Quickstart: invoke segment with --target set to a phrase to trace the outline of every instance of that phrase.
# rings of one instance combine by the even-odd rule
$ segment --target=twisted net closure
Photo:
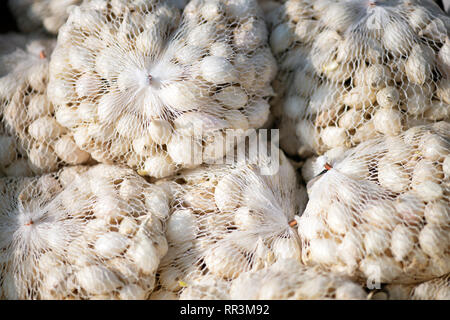
[[[221,158],[229,148],[225,146],[225,130],[239,129],[237,136],[242,137],[247,129],[261,127],[269,116],[269,106],[265,98],[273,95],[270,83],[276,72],[276,63],[267,44],[267,30],[258,8],[253,0],[216,1],[212,0],[192,0],[182,10],[165,1],[145,0],[132,2],[110,1],[89,1],[78,7],[74,7],[66,24],[60,29],[57,46],[52,57],[50,68],[49,96],[59,113],[71,114],[72,123],[61,123],[72,132],[78,147],[92,155],[98,162],[126,164],[141,174],[159,178],[172,175],[178,169],[195,167],[201,163]]]
[[[269,266],[277,261],[290,258],[300,261],[300,241],[295,229],[289,225],[296,215],[303,210],[306,202],[305,189],[298,185],[294,170],[285,156],[280,154],[280,167],[278,172],[272,175],[261,175],[261,170],[266,164],[264,159],[256,164],[236,163],[232,165],[214,165],[181,171],[177,177],[165,184],[173,193],[173,211],[167,225],[167,235],[169,243],[169,253],[164,257],[158,272],[160,289],[155,295],[162,296],[198,299],[218,298],[225,299],[230,296],[230,287],[239,276],[247,272],[252,273]]]
[[[450,149],[449,124],[445,122],[440,122],[433,125],[413,127],[397,137],[384,137],[367,141],[343,154],[340,158],[330,159],[318,158],[315,163],[317,168],[328,162],[332,168],[312,179],[308,183],[309,202],[303,214],[298,221],[298,229],[302,242],[302,261],[310,265],[318,265],[326,269],[345,273],[355,278],[383,283],[413,283],[428,280],[448,274],[450,267],[450,223],[449,202],[450,188],[449,153]]]
[[[163,221],[168,217],[168,197],[161,188],[149,184],[142,178],[129,169],[100,164],[92,167],[75,166],[64,168],[56,173],[30,178],[0,178],[0,299],[144,299],[152,292],[155,282],[155,274],[161,258],[167,253],[167,242],[164,234]]]

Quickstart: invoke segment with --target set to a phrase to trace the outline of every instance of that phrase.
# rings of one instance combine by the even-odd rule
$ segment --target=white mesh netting
[[[320,154],[337,146],[352,147],[369,138],[379,135],[395,136],[412,126],[450,119],[450,42],[449,37],[450,19],[433,1],[399,0],[320,0],[316,1],[290,0],[283,4],[277,13],[270,37],[271,47],[279,63],[280,73],[273,90],[280,96],[274,100],[274,114],[280,119],[281,145],[287,153],[308,156],[313,153]],[[296,133],[297,140],[291,138]]]
[[[439,122],[431,126],[420,126],[412,128],[397,137],[386,137],[370,140],[346,152],[336,153],[335,158],[319,157],[310,167],[315,169],[309,176],[317,176],[308,182],[309,202],[303,214],[298,221],[298,230],[303,243],[302,255],[304,263],[322,266],[328,269],[344,272],[352,276],[380,283],[412,283],[431,279],[446,274],[450,271],[450,215],[449,210],[450,180],[450,123]]]
[[[182,11],[163,1],[148,0],[133,2],[107,1],[88,1],[77,7],[73,7],[67,23],[60,29],[57,46],[52,56],[50,70],[49,96],[59,113],[70,115],[70,123],[60,123],[73,133],[76,144],[100,162],[125,163],[142,174],[158,178],[171,175],[179,168],[193,167],[209,159],[222,158],[224,151],[223,145],[225,129],[261,128],[269,116],[269,106],[265,98],[272,95],[270,81],[274,78],[277,67],[267,43],[267,30],[258,8],[253,0],[237,0],[225,2],[213,0],[191,0]]]
[[[450,300],[450,18],[429,0],[8,0],[22,32],[42,30],[58,35],[58,41],[39,34],[0,34],[0,299],[439,299]],[[282,134],[281,145],[286,153],[307,159],[301,171],[308,188],[304,189],[291,161],[276,147],[279,171],[269,172],[275,158],[252,153],[232,164],[210,164],[230,151],[256,128],[270,128],[275,115]],[[227,133],[238,139],[229,144]],[[269,98],[275,114],[270,116]]]
[[[48,70],[49,58],[56,41],[39,35],[22,36],[10,46],[6,53],[0,56],[0,69],[4,69],[0,76],[0,173],[9,176],[25,176],[53,172],[65,164],[73,165],[87,163],[92,160],[89,154],[77,147],[71,133],[56,121],[73,121],[71,117],[54,110],[53,104],[47,99]],[[10,40],[7,36],[5,41]]]
[[[43,28],[50,33],[57,34],[59,29],[65,22],[68,16],[67,9],[69,6],[81,4],[82,0],[8,0],[9,6],[17,21],[18,27],[22,32],[33,32],[40,28]]]
[[[300,259],[300,242],[295,229],[289,225],[294,221],[294,216],[302,211],[306,203],[306,190],[298,184],[294,170],[285,156],[281,154],[279,171],[270,175],[263,175],[260,170],[269,162],[256,162],[252,164],[239,162],[233,165],[213,165],[182,171],[168,183],[173,194],[173,211],[167,225],[167,236],[169,244],[169,250],[162,262],[159,272],[159,283],[162,289],[155,294],[165,297],[177,295],[184,299],[224,299],[228,297],[231,283],[242,273],[255,271],[270,265],[279,260],[287,258]]]
[[[131,170],[107,165],[99,165],[91,167],[66,167],[57,173],[30,178],[0,178],[0,298],[7,299],[146,299],[155,286],[155,276],[160,260],[167,252],[167,243],[164,233],[164,223],[169,213],[169,199],[162,189],[147,182]]]

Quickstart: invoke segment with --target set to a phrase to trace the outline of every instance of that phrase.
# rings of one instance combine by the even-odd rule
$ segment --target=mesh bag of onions
[[[450,18],[432,0],[321,0],[315,1],[289,0],[279,8],[272,30],[270,40],[271,48],[279,62],[280,74],[273,87],[280,97],[274,101],[274,115],[280,119],[281,145],[288,153],[308,156],[313,153],[322,154],[328,150],[339,146],[352,147],[367,139],[382,135],[395,136],[412,126],[450,119],[450,42],[449,38]],[[291,138],[296,133],[297,140]]]
[[[209,299],[226,299],[230,297],[230,284],[243,273],[256,271],[270,265],[279,260],[290,258],[300,260],[300,241],[296,231],[292,226],[295,215],[302,211],[306,203],[306,191],[297,181],[295,171],[285,156],[280,152],[280,169],[270,175],[265,175],[262,170],[267,164],[264,156],[259,156],[258,161],[246,161],[223,165],[211,165],[182,171],[168,182],[165,187],[170,189],[173,196],[171,207],[173,211],[168,221],[166,234],[169,244],[168,254],[164,257],[159,272],[160,291],[155,292],[156,298]]]
[[[8,176],[25,176],[53,172],[65,164],[75,165],[89,162],[91,158],[89,154],[77,147],[71,133],[56,121],[66,122],[74,120],[55,110],[53,104],[47,99],[47,90],[49,58],[56,41],[39,35],[32,35],[20,38],[16,42],[17,46],[0,56],[0,67],[3,71],[0,80],[0,172]]]
[[[413,283],[431,279],[450,273],[450,215],[449,211],[450,191],[450,123],[439,122],[432,125],[412,127],[397,137],[382,137],[369,140],[331,159],[321,155],[312,165],[316,176],[308,182],[309,201],[303,214],[298,220],[298,231],[302,241],[302,258],[304,263],[342,272],[354,277],[377,283]]]
[[[56,173],[33,177],[9,177],[0,179],[0,299],[145,299],[153,290],[155,283],[155,274],[161,258],[167,253],[167,243],[164,233],[164,221],[169,215],[169,199],[162,189],[148,183],[130,169],[101,164],[91,167],[76,166],[64,168]]]
[[[118,1],[88,1],[77,7],[73,7],[67,22],[59,31],[57,45],[51,59],[50,70],[49,97],[57,110],[71,120],[67,123],[59,122],[72,132],[77,146],[90,153],[95,160],[105,163],[112,162],[126,164],[141,174],[158,178],[172,175],[177,169],[194,167],[205,161],[224,157],[224,137],[226,129],[241,129],[239,137],[244,136],[247,129],[261,127],[269,116],[269,106],[265,98],[273,95],[270,83],[278,69],[267,43],[267,31],[258,6],[253,0],[218,1],[214,0],[192,0],[181,10],[164,1],[144,0],[134,2]]]
[[[17,21],[18,28],[24,32],[32,32],[38,29],[43,28],[47,31],[53,34],[57,34],[59,29],[65,22],[68,16],[67,9],[69,6],[81,4],[82,0],[9,0],[8,2],[9,6]]]

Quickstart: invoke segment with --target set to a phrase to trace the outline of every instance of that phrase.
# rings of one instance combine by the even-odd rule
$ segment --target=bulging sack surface
[[[272,175],[263,175],[260,171],[264,164],[251,165],[247,164],[219,165],[209,166],[183,171],[166,185],[173,191],[173,210],[167,224],[167,235],[169,243],[169,251],[162,261],[159,273],[160,291],[156,293],[158,297],[179,297],[183,299],[225,299],[229,296],[230,284],[243,273],[256,271],[285,258],[300,259],[300,244],[296,230],[289,224],[294,221],[294,216],[303,210],[306,202],[305,189],[297,184],[295,171],[285,157],[281,154],[279,171]]]
[[[69,115],[65,115],[55,110],[54,106],[47,97],[48,70],[50,57],[56,41],[50,38],[35,34],[27,36],[15,36],[11,34],[3,37],[4,42],[8,42],[9,47],[0,58],[0,69],[4,69],[0,74],[0,172],[7,176],[29,176],[57,171],[62,165],[74,165],[86,163],[93,161],[87,151],[83,151],[76,145],[71,133],[58,122],[69,123],[75,120]]]
[[[413,127],[397,137],[385,137],[367,141],[333,159],[328,159],[323,156],[316,160],[316,177],[308,182],[309,201],[304,213],[298,220],[298,229],[302,242],[302,259],[306,263],[345,273],[354,277],[379,283],[413,283],[432,279],[447,274],[450,269],[450,257],[449,168],[450,150],[449,123],[440,122],[430,126]]]
[[[106,163],[114,162],[126,164],[141,174],[158,178],[172,175],[178,168],[193,168],[204,161],[224,157],[225,130],[257,128],[264,124],[269,114],[269,106],[265,98],[272,95],[270,83],[276,72],[276,63],[267,44],[267,29],[257,6],[253,0],[228,1],[192,0],[182,10],[165,1],[148,0],[133,2],[109,1],[91,1],[73,9],[66,24],[60,29],[57,46],[52,57],[50,69],[49,97],[58,112],[71,115],[74,120],[69,124],[61,124],[72,132],[78,147],[90,153],[95,160]]]
[[[149,184],[131,170],[107,165],[98,165],[91,167],[77,166],[64,168],[57,173],[30,178],[0,178],[0,299],[145,299],[152,292],[155,282],[155,274],[161,258],[167,253],[167,242],[164,234],[163,221],[168,217],[168,197],[161,188]]]
[[[449,53],[450,44],[449,39],[450,19],[433,1],[355,1],[351,0],[335,1],[326,0],[314,1],[289,0],[281,6],[274,19],[270,40],[272,50],[276,56],[281,72],[273,87],[280,97],[274,101],[274,112],[279,119],[282,138],[282,146],[288,153],[308,156],[314,153],[322,154],[328,150],[339,146],[349,148],[376,136],[395,136],[413,126],[449,119],[450,106],[449,93],[450,74]],[[291,138],[295,132],[297,140]]]

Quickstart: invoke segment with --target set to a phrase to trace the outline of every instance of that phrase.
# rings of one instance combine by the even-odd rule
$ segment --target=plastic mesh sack
[[[300,243],[296,231],[291,225],[295,215],[303,210],[306,202],[306,193],[304,188],[297,184],[295,171],[283,154],[280,154],[280,166],[278,171],[268,175],[261,173],[267,162],[240,162],[230,165],[212,165],[182,171],[169,182],[169,189],[173,195],[172,205],[173,211],[168,221],[166,234],[169,242],[169,252],[163,259],[159,272],[160,296],[172,296],[175,292],[181,299],[228,299],[230,282],[245,272],[258,270],[270,265],[279,260],[287,258],[300,259]]]
[[[57,173],[30,178],[0,178],[0,299],[145,299],[154,288],[156,271],[160,261],[167,251],[167,243],[164,233],[163,222],[168,216],[168,197],[161,188],[149,184],[131,170],[107,165],[99,165],[91,167],[66,167]]]
[[[168,2],[147,0],[134,2],[108,1],[91,1],[73,9],[67,22],[59,31],[57,47],[51,58],[49,96],[59,112],[72,115],[75,120],[69,124],[61,123],[70,129],[78,146],[91,154],[95,160],[106,163],[113,162],[126,164],[142,174],[158,178],[172,175],[178,168],[193,167],[208,160],[221,159],[226,150],[223,146],[224,130],[258,128],[267,120],[270,107],[264,98],[272,94],[270,83],[276,73],[276,63],[267,44],[267,29],[253,0],[218,1],[212,0],[191,0],[181,12]]]
[[[92,160],[89,154],[81,149],[76,145],[71,133],[56,121],[74,121],[74,119],[55,110],[54,105],[47,99],[48,70],[49,58],[55,44],[55,40],[37,35],[33,35],[16,42],[24,42],[0,56],[0,66],[4,69],[4,73],[0,80],[1,93],[0,100],[0,172],[8,176],[28,176],[56,171],[64,164],[76,165],[86,163]]]
[[[307,264],[318,265],[324,268],[346,273],[351,276],[377,283],[412,283],[432,279],[448,273],[450,269],[450,251],[449,176],[450,150],[449,123],[440,122],[430,126],[422,126],[414,127],[397,137],[387,137],[370,140],[346,152],[334,159],[327,159],[324,155],[315,161],[316,177],[308,182],[309,202],[303,214],[298,220],[298,231],[302,241],[302,259]]]
[[[450,44],[449,40],[450,18],[432,1],[389,0],[385,1],[334,0],[307,1],[291,0],[284,4],[273,26],[270,39],[271,47],[280,65],[280,74],[273,87],[279,96],[274,102],[274,114],[278,117],[281,131],[281,145],[287,152],[307,157],[313,153],[320,154],[337,146],[352,147],[367,139],[382,135],[395,136],[413,126],[449,119]],[[297,140],[291,139],[295,132]]]
[[[32,32],[38,29],[43,28],[50,33],[57,34],[59,29],[65,22],[68,16],[67,9],[72,5],[79,5],[83,0],[9,0],[8,3],[12,12],[16,18],[19,29],[24,32]]]

